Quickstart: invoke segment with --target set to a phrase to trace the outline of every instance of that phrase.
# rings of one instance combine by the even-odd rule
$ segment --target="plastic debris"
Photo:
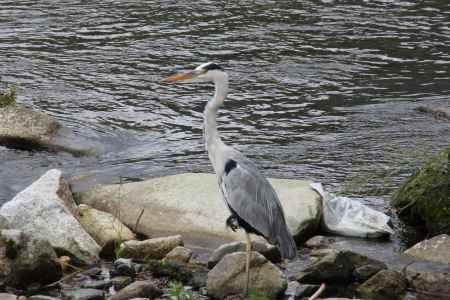
[[[327,232],[339,235],[346,236],[369,238],[378,238],[388,236],[394,233],[393,229],[389,225],[391,222],[390,217],[367,206],[353,199],[347,197],[339,196],[324,191],[321,183],[312,183],[311,187],[320,194],[323,200],[323,217],[322,221],[324,228]]]

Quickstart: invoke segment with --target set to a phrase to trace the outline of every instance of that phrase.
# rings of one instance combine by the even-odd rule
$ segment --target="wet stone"
[[[362,282],[366,281],[367,280],[373,275],[377,273],[382,270],[382,267],[379,265],[368,264],[360,267],[358,267],[353,271],[353,275],[357,281]]]
[[[399,272],[392,270],[382,270],[373,276],[368,280],[358,287],[357,291],[360,294],[362,298],[367,299],[381,300],[390,299],[399,299],[404,292],[407,286],[407,282],[404,276]]]
[[[128,285],[132,282],[132,278],[128,276],[116,276],[118,277],[113,277],[111,280],[111,282],[115,290],[117,291],[122,289]]]
[[[103,300],[104,298],[104,292],[100,290],[94,289],[77,289],[73,290],[68,290],[62,291],[63,298],[67,300]]]
[[[43,295],[35,295],[28,297],[28,300],[59,300],[59,298]]]
[[[106,289],[113,285],[112,284],[111,280],[90,280],[83,282],[81,285],[82,288],[86,288],[101,289]]]
[[[111,297],[111,300],[125,300],[133,298],[138,298],[143,297],[152,299],[162,295],[162,291],[150,281],[135,281],[124,288]]]
[[[305,246],[309,248],[325,248],[329,246],[335,242],[335,238],[331,237],[323,236],[318,235],[320,236],[315,236],[311,238],[305,242]]]
[[[317,285],[301,284],[295,281],[290,281],[292,282],[289,282],[286,290],[284,299],[288,300],[289,298],[290,300],[297,299],[301,299],[304,297],[308,297],[314,294],[314,292],[321,286]]]
[[[136,273],[136,271],[131,259],[119,258],[121,259],[117,259],[114,263],[114,268],[112,271],[112,275],[115,276],[119,275],[126,276],[134,277]]]

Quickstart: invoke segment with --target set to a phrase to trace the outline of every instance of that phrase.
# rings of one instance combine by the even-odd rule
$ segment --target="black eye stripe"
[[[203,67],[203,69],[208,71],[213,70],[223,70],[223,68],[217,64],[213,63],[211,63]]]

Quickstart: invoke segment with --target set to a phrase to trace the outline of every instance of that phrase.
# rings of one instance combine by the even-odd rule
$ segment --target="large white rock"
[[[199,245],[214,247],[226,241],[245,239],[242,232],[236,233],[225,227],[225,221],[230,214],[219,191],[216,177],[212,174],[198,174],[187,173],[176,175],[156,178],[140,182],[128,183],[120,185],[108,185],[98,186],[88,191],[76,194],[78,202],[84,203],[98,209],[112,213],[119,211],[120,220],[134,229],[140,214],[144,211],[138,223],[137,231],[149,235],[182,234],[185,241]],[[281,179],[270,179],[278,194],[284,209],[288,223],[297,241],[302,241],[312,236],[316,230],[320,220],[321,212],[321,204],[320,197],[315,191],[311,189],[307,181]]]
[[[19,229],[35,238],[48,240],[52,246],[58,251],[65,253],[69,253],[82,262],[87,263],[92,263],[98,260],[98,256],[100,249],[99,245],[95,242],[89,234],[85,232],[77,219],[78,215],[77,208],[73,200],[71,192],[63,178],[60,170],[54,169],[44,174],[43,176],[0,208],[0,215],[7,219],[11,228]]]

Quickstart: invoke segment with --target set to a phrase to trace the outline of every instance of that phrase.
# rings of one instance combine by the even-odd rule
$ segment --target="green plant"
[[[0,92],[0,107],[4,107],[15,103],[16,101],[16,88],[13,84],[6,89],[7,90],[1,91]]]
[[[168,285],[169,287],[169,299],[174,300],[192,300],[194,299],[191,291],[187,291],[181,282],[175,281],[170,281]]]
[[[269,300],[269,298],[257,290],[255,289],[250,289],[249,294],[249,299],[252,300]]]

